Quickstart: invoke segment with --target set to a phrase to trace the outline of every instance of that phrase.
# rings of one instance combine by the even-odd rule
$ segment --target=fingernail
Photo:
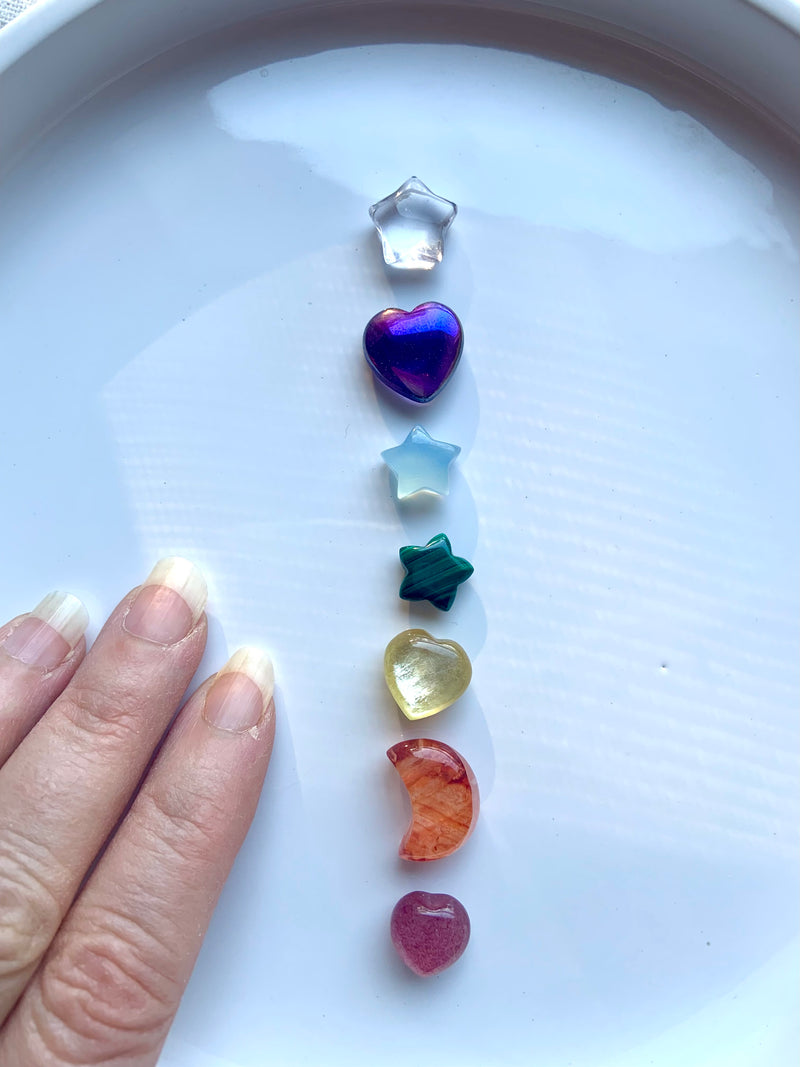
[[[172,645],[186,637],[194,628],[203,612],[207,599],[207,588],[205,580],[199,569],[189,561],[179,557],[167,557],[156,564],[134,599],[123,621],[123,628],[133,635],[163,646]]]
[[[264,651],[251,647],[243,647],[233,654],[217,676],[207,695],[203,715],[207,722],[218,729],[236,733],[244,732],[258,725],[271,703],[274,689],[274,670],[271,658]]]
[[[62,592],[52,592],[45,597],[29,615],[25,617],[1,645],[9,655],[23,663],[51,670],[61,663],[76,645],[85,631],[89,621],[88,612],[80,599],[71,594]]]

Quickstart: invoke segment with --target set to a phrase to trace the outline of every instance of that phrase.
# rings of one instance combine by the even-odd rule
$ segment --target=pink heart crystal
[[[433,976],[451,966],[465,952],[470,936],[470,921],[466,910],[458,900],[448,894],[413,891],[401,898],[394,907],[391,918],[391,939],[403,962],[419,976]]]

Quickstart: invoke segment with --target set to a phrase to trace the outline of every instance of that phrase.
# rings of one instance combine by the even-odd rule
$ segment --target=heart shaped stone
[[[366,359],[379,381],[403,398],[419,403],[429,402],[439,394],[452,375],[459,361],[463,345],[463,332],[460,321],[451,309],[437,302],[429,302],[417,306],[410,312],[395,308],[386,309],[373,316],[365,328],[363,343]]]
[[[400,633],[390,641],[385,650],[384,667],[386,682],[392,696],[406,717],[411,720],[421,719],[435,714],[452,705],[465,691],[470,684],[472,669],[469,658],[463,648],[455,642],[437,639],[422,629],[409,629]]]
[[[437,974],[453,964],[465,952],[470,936],[470,920],[465,908],[457,899],[448,894],[414,891],[401,898],[393,909],[390,925],[392,942],[404,963],[419,976],[425,977]]]

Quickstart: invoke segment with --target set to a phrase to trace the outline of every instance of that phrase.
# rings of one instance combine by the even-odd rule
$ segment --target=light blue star
[[[403,500],[417,493],[425,491],[441,495],[449,494],[449,467],[461,451],[459,446],[433,439],[422,426],[416,425],[401,445],[383,451],[381,455],[395,478],[397,500]]]

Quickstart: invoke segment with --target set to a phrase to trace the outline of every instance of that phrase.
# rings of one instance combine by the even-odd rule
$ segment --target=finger
[[[0,1023],[7,1014],[52,939],[89,866],[120,817],[198,665],[205,645],[205,582],[197,569],[185,560],[172,559],[158,564],[144,585],[130,594],[115,610],[68,686],[0,769]]]
[[[88,614],[80,599],[68,593],[54,592],[45,597],[32,612],[14,619],[0,630],[0,767],[71,678],[85,654],[84,633],[88,624]]]
[[[270,658],[254,649],[242,649],[231,658],[226,667],[197,693],[182,712],[114,840],[69,915],[0,1038],[0,1062],[48,1067],[52,1064],[114,1064],[118,1067],[151,1067],[156,1060],[192,968],[219,892],[250,824],[268,764],[274,736],[273,672]]]

